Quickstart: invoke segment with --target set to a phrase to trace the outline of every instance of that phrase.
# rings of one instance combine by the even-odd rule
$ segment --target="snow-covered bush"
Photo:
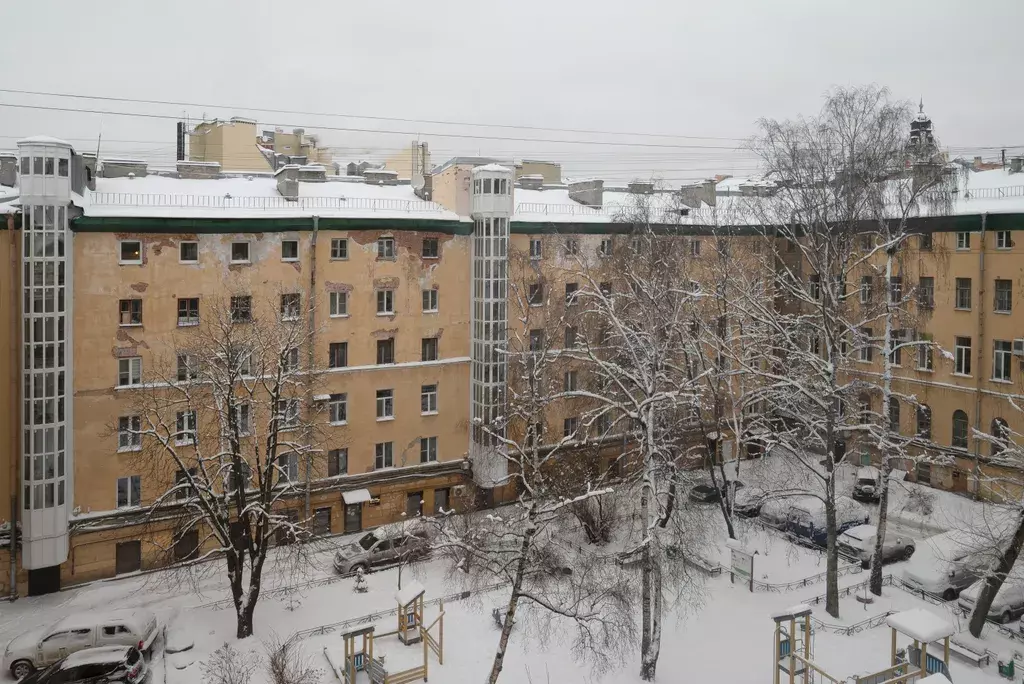
[[[214,651],[202,665],[203,680],[204,684],[249,684],[252,677],[258,666],[258,659],[249,654],[243,654],[233,648],[226,642],[223,646]]]

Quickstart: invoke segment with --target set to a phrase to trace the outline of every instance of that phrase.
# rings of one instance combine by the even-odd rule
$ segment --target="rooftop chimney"
[[[654,183],[649,181],[633,181],[628,184],[628,191],[633,194],[654,194]]]
[[[599,207],[603,206],[603,180],[591,180],[572,183],[568,184],[568,191],[570,199],[588,206]]]
[[[694,209],[699,209],[704,204],[715,206],[716,202],[716,190],[717,182],[713,179],[706,179],[700,183],[696,183],[691,185],[681,187],[680,192],[680,197],[683,204]]]
[[[521,188],[531,190],[540,190],[543,188],[544,178],[541,174],[531,174],[527,175],[519,176],[518,183]]]
[[[145,161],[122,159],[103,159],[102,164],[101,175],[106,178],[141,177],[145,177],[148,173],[147,164]]]
[[[373,169],[366,168],[363,173],[364,180],[366,184],[375,185],[397,185],[398,177],[397,171],[379,168]]]
[[[12,186],[16,185],[17,177],[17,156],[14,154],[2,153],[0,156],[0,185],[7,186]]]
[[[177,169],[179,178],[188,179],[205,179],[218,178],[220,175],[221,167],[220,162],[177,161]]]
[[[282,167],[275,173],[275,177],[279,194],[287,200],[294,201],[298,199],[298,179],[299,165],[290,164]]]
[[[301,182],[326,182],[327,178],[325,166],[320,165],[308,165],[299,167],[298,174],[298,180]]]
[[[1017,157],[1012,157],[1010,161],[1009,172],[1014,174],[1021,173],[1024,168],[1024,157],[1020,156],[1015,156]]]

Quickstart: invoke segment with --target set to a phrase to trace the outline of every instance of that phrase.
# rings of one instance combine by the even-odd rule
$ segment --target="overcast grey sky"
[[[923,99],[942,142],[956,154],[974,155],[974,148],[1024,144],[1024,62],[1020,32],[1024,19],[1022,0],[858,0],[733,0],[726,2],[571,0],[356,2],[341,0],[145,0],[6,0],[0,4],[0,88],[232,106],[161,106],[0,93],[0,103],[187,116],[249,116],[268,124],[303,125],[337,150],[336,159],[379,158],[388,149],[403,146],[416,134],[430,142],[435,164],[454,154],[541,157],[563,161],[570,175],[612,178],[648,177],[653,172],[672,182],[722,173],[752,172],[750,155],[735,149],[761,116],[786,117],[815,111],[829,86],[875,82],[889,87],[898,98]],[[48,111],[0,106],[0,149],[12,148],[17,138],[38,133],[61,136],[84,148],[93,148],[102,129],[104,153],[170,162],[174,152],[174,120]],[[265,112],[266,108],[356,115],[689,136],[654,138],[398,122]],[[645,147],[442,137],[441,134],[643,143]],[[392,135],[330,130],[325,127],[401,131]],[[996,148],[978,153],[998,157]]]

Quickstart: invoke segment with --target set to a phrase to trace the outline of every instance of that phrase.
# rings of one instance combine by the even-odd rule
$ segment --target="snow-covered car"
[[[3,654],[3,667],[19,679],[40,668],[46,667],[74,653],[89,648],[111,646],[133,646],[142,651],[149,650],[159,633],[159,625],[154,612],[142,609],[124,609],[126,610],[100,611],[71,615],[51,625],[29,630],[9,642]]]
[[[787,531],[799,540],[803,540],[817,546],[824,547],[827,542],[827,528],[824,502],[817,498],[808,497],[790,506],[786,527]],[[869,523],[869,514],[865,508],[848,497],[839,496],[835,498],[836,520],[836,532],[840,534],[855,526]]]
[[[875,502],[879,501],[881,489],[881,474],[877,467],[871,466],[865,466],[858,469],[852,493],[853,498],[857,500]]]
[[[760,487],[754,486],[750,486],[739,489],[735,492],[733,503],[733,512],[743,517],[755,517],[759,515],[764,504],[768,498],[768,492]]]
[[[1008,623],[1024,614],[1024,583],[1021,579],[1010,577],[1002,584],[993,601],[988,611],[987,618],[1004,623]],[[958,602],[958,607],[968,615],[972,614],[985,583],[985,579],[979,579],[961,592]]]
[[[744,488],[744,484],[737,480],[731,480],[726,484],[721,485],[717,488],[710,483],[699,484],[690,489],[688,495],[691,500],[700,503],[716,503],[721,500],[727,489],[730,489],[735,494]]]
[[[334,560],[335,570],[341,574],[349,574],[360,570],[367,573],[373,566],[387,565],[418,560],[428,553],[429,545],[425,533],[421,530],[399,532],[385,535],[373,532],[368,533],[355,542],[347,545],[336,552]]]
[[[864,568],[869,567],[875,546],[877,529],[875,525],[858,525],[847,530],[840,535],[837,542],[841,554],[858,559]],[[914,540],[891,534],[886,535],[883,545],[883,562],[889,562],[903,560],[909,560],[915,552]]]
[[[105,646],[81,650],[58,661],[45,669],[32,672],[22,680],[21,684],[105,684],[115,682],[129,684],[137,684],[144,681],[148,673],[148,669],[145,659],[137,648],[130,646]]]
[[[923,591],[950,601],[957,597],[959,592],[975,582],[982,573],[985,561],[972,551],[977,543],[976,539],[961,531],[954,530],[920,541],[918,549],[903,572],[903,582],[912,590]]]

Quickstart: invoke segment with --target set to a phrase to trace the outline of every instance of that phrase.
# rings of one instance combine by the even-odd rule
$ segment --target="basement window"
[[[138,265],[142,265],[141,248],[141,242],[137,240],[123,240],[119,242],[119,264]]]

